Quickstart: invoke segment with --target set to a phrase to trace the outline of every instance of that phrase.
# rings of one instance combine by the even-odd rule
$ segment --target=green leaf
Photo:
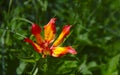
[[[16,71],[17,75],[22,75],[23,72],[26,67],[27,63],[26,63],[22,61],[21,61],[19,66],[18,67]]]
[[[104,73],[104,75],[118,75],[117,65],[118,66],[119,65],[120,55],[120,54],[119,54],[115,56],[109,61],[108,66],[107,72],[106,70]],[[107,66],[106,65],[106,67],[107,67]]]
[[[57,74],[63,74],[68,73],[73,71],[75,67],[76,69],[77,65],[77,61],[66,61],[61,65],[62,66],[58,68]]]

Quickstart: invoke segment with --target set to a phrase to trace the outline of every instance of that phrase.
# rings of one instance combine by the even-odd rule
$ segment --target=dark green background
[[[120,0],[0,0],[0,75],[120,75]],[[24,36],[29,37],[34,40],[35,39],[31,34],[30,30],[31,24],[27,22],[26,23],[26,19],[38,24],[43,28],[44,25],[48,23],[51,18],[55,17],[57,18],[56,26],[57,30],[57,32],[56,36],[58,36],[59,35],[61,31],[63,26],[67,24],[72,24],[71,33],[67,38],[62,45],[63,46],[71,46],[75,48],[78,53],[75,55],[68,54],[64,56],[59,58],[55,58],[50,56],[44,59],[42,59],[40,54],[36,53],[31,45],[23,41],[24,37],[21,36]]]

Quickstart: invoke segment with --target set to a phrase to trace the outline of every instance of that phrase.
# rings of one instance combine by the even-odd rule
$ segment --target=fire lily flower
[[[74,54],[78,54],[77,53],[74,48],[70,47],[72,46],[62,47],[58,46],[63,42],[65,37],[69,34],[71,26],[69,25],[64,26],[61,33],[55,41],[56,28],[55,24],[56,18],[52,18],[47,25],[44,26],[44,40],[43,38],[40,34],[42,30],[41,29],[38,25],[33,23],[31,29],[32,34],[35,36],[36,40],[36,42],[34,42],[28,38],[25,38],[24,41],[30,43],[34,48],[36,52],[41,53],[43,58],[47,55],[50,55],[54,57],[59,57],[64,55],[68,53]]]

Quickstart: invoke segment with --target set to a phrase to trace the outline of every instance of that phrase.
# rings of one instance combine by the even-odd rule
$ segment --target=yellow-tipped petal
[[[64,26],[62,31],[58,38],[57,39],[53,44],[53,46],[57,46],[61,44],[66,36],[69,34],[71,26],[69,25],[65,25],[67,26]]]
[[[49,43],[53,41],[55,37],[56,30],[55,25],[56,18],[52,18],[47,25],[44,26],[44,29],[45,41],[49,42]]]
[[[77,52],[70,46],[66,47],[53,47],[52,50],[52,56],[55,57],[59,57],[64,55],[68,53],[75,54],[77,54]]]
[[[35,43],[31,40],[29,38],[25,38],[24,41],[30,43],[34,48],[36,52],[41,53],[42,53],[42,49],[39,45]]]

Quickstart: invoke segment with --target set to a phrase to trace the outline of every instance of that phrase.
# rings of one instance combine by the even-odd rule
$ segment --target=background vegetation
[[[0,75],[120,75],[120,0],[0,0],[0,54]],[[78,54],[74,55],[68,54],[62,57],[58,58],[50,57],[50,56],[45,59],[42,59],[40,55],[34,51],[32,46],[22,40],[25,38],[21,36],[33,37],[30,32],[30,30],[31,24],[25,20],[29,20],[38,24],[42,27],[46,24],[47,24],[49,20],[54,17],[58,18],[57,19],[56,28],[57,26],[57,34],[58,36],[60,32],[63,25],[69,24],[73,25],[72,29],[71,30],[71,34],[64,43],[63,45],[66,46],[70,45],[72,46],[77,50]]]

